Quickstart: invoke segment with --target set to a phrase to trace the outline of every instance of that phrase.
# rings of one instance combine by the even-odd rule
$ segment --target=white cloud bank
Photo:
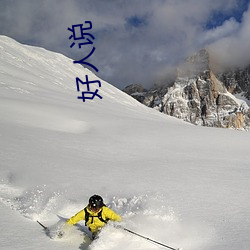
[[[164,79],[167,72],[184,58],[201,48],[210,46],[222,61],[228,63],[237,58],[237,62],[245,63],[249,61],[249,46],[250,30],[249,19],[250,11],[247,7],[247,1],[227,0],[212,0],[208,1],[186,0],[178,1],[168,0],[144,1],[100,0],[68,1],[64,0],[58,1],[44,1],[40,2],[31,0],[15,1],[2,0],[0,4],[0,33],[11,36],[21,42],[38,45],[80,59],[89,54],[91,48],[87,46],[80,50],[76,48],[70,49],[69,32],[67,28],[73,25],[89,21],[93,23],[92,33],[95,37],[94,44],[96,50],[89,60],[99,69],[98,75],[121,88],[130,83],[142,83],[147,86],[160,79]],[[215,26],[211,29],[207,28],[210,22]],[[219,19],[224,20],[220,24]]]

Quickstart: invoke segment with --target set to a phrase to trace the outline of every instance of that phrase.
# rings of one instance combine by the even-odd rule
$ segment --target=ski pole
[[[173,250],[181,250],[178,248],[174,248],[166,245],[162,243],[156,241],[144,236],[130,230],[125,228],[121,228],[124,230],[130,233],[145,239],[152,242],[167,248]]]
[[[42,223],[37,220],[37,223],[43,227],[45,231],[49,229],[48,228],[42,224]]]

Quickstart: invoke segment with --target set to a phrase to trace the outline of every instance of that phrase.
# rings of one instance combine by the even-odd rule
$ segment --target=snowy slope
[[[42,232],[42,228],[36,223],[37,219],[52,227],[59,219],[57,215],[69,217],[84,207],[90,195],[96,193],[102,195],[107,205],[123,216],[122,225],[136,232],[173,247],[181,247],[186,250],[238,249],[246,250],[250,248],[249,230],[250,201],[249,132],[204,128],[190,125],[146,107],[104,81],[98,92],[104,99],[88,100],[84,103],[77,98],[75,77],[84,78],[86,74],[93,80],[98,79],[95,75],[63,56],[40,48],[24,46],[4,36],[0,36],[0,184],[0,210],[2,214],[0,244],[0,249],[81,249],[102,250],[106,249],[137,250],[163,249],[161,247],[121,230],[108,226],[103,230],[98,240],[91,244],[78,227],[73,227],[62,240],[51,240]]]

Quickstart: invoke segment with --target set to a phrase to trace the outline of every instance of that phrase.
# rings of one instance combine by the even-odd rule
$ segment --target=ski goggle
[[[101,209],[99,207],[94,205],[91,205],[89,206],[91,210],[95,212]]]

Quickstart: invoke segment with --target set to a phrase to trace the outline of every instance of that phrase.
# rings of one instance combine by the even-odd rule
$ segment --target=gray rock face
[[[181,119],[194,124],[213,127],[217,127],[243,129],[248,129],[250,126],[250,111],[249,107],[245,101],[237,98],[232,94],[241,93],[245,98],[250,97],[249,84],[250,86],[250,67],[244,70],[232,71],[215,75],[210,66],[209,54],[207,50],[202,50],[190,57],[178,68],[176,80],[170,87],[164,86],[160,87],[156,87],[148,91],[144,90],[139,92],[130,93],[134,98],[137,93],[137,100],[148,106],[156,109],[164,113]],[[138,98],[138,93],[140,93],[140,98]]]
[[[250,64],[249,66],[243,69],[229,70],[228,71],[217,75],[218,79],[223,82],[230,93],[235,94],[240,93],[246,98],[249,100],[250,100]]]
[[[139,84],[132,84],[130,85],[129,85],[123,89],[124,92],[132,96],[137,100],[138,100],[138,101],[143,103],[144,99],[145,99],[144,96],[148,90],[144,89],[143,85]]]

